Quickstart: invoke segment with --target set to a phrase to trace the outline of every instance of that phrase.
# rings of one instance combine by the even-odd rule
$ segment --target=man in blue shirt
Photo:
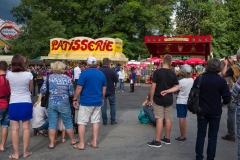
[[[100,115],[101,107],[102,105],[103,107],[106,90],[106,79],[103,73],[100,71],[96,69],[97,64],[96,62],[96,58],[92,57],[89,57],[87,61],[88,66],[89,68],[83,72],[82,71],[81,75],[78,80],[76,89],[75,94],[73,100],[73,104],[76,109],[79,105],[77,99],[80,93],[80,105],[78,115],[78,128],[80,140],[79,144],[74,146],[75,149],[84,150],[85,148],[84,144],[85,126],[87,123],[89,119],[89,117],[91,117],[91,121],[93,129],[92,128],[93,133],[93,137],[92,141],[88,143],[89,146],[94,148],[98,148],[97,142],[98,132],[99,134],[99,129]]]
[[[111,125],[113,125],[117,123],[115,118],[116,114],[115,90],[118,80],[118,78],[116,72],[110,68],[109,67],[110,62],[109,58],[104,58],[103,61],[103,65],[99,70],[103,72],[106,78],[107,82],[107,87],[106,94],[103,107],[102,108],[102,113],[103,125],[107,125],[108,118],[107,117],[107,98],[109,101],[110,105],[111,121]]]

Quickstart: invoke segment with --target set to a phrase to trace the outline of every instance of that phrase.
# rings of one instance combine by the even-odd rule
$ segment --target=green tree
[[[13,46],[13,51],[10,53],[14,54],[18,53],[23,55],[28,56],[31,58],[35,58],[39,56],[47,56],[49,52],[50,45],[50,39],[57,37],[59,37],[66,38],[65,29],[66,28],[62,25],[61,21],[54,21],[50,18],[47,16],[49,15],[48,11],[41,12],[37,11],[32,11],[32,20],[26,20],[26,25],[24,25],[21,29],[21,34],[15,39],[11,41],[11,42]]]
[[[121,38],[123,41],[123,51],[126,56],[131,59],[135,58],[136,59],[139,55],[144,58],[149,57],[149,54],[143,42],[145,35],[164,34],[169,34],[173,32],[171,19],[170,17],[174,9],[176,0],[50,0],[22,0],[19,6],[13,8],[12,13],[17,18],[17,22],[26,24],[24,31],[27,30],[20,37],[16,39],[18,46],[14,45],[17,51],[22,46],[23,40],[31,38],[31,41],[35,41],[38,49],[31,49],[33,55],[38,55],[47,54],[45,49],[49,44],[49,40],[53,36],[70,38],[78,36],[84,36],[94,38],[106,37],[117,38]],[[38,34],[40,26],[47,29],[48,27],[52,26],[51,30],[55,27],[59,27],[61,31],[59,34],[51,33],[48,36],[43,34],[41,36],[41,43],[37,43],[39,37],[33,36]],[[49,23],[43,27],[43,24],[37,27],[35,22],[42,21],[45,23],[46,16]],[[35,16],[38,12],[40,16],[44,14],[43,18]],[[55,23],[59,23],[59,25],[54,25]],[[43,48],[39,46],[44,46]]]
[[[228,44],[229,35],[228,32],[228,27],[231,23],[231,19],[229,16],[229,10],[226,6],[222,1],[208,0],[196,1],[198,0],[181,0],[179,6],[177,7],[176,20],[177,25],[176,28],[176,33],[182,35],[212,35],[212,50],[215,56],[219,58],[228,55],[230,48]]]

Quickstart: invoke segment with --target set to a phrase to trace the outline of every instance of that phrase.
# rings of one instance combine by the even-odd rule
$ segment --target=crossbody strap
[[[201,74],[199,77],[198,85],[197,83],[197,87],[199,90],[200,87],[202,76]]]
[[[49,94],[49,76],[47,76],[46,83],[46,88],[47,88],[46,92]]]

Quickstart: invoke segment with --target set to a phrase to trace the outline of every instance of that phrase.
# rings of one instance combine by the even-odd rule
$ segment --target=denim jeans
[[[198,117],[197,120],[198,124],[197,128],[198,128],[197,134],[196,147],[195,145],[196,158],[197,160],[201,160],[204,158],[203,155],[203,151],[206,134],[207,129],[207,125],[209,124],[208,131],[208,139],[207,156],[207,160],[214,160],[216,152],[217,138],[221,116],[222,115],[214,115],[206,114],[205,113],[204,118]]]
[[[119,83],[118,88],[119,92],[120,90],[124,91],[124,80],[123,79],[119,79]]]
[[[149,107],[145,107],[143,108],[144,112],[150,121],[151,123],[156,124],[156,120],[153,113],[152,109],[149,108]]]
[[[49,122],[47,117],[43,120],[45,120],[44,124],[41,126],[37,128],[33,128],[33,129],[38,130],[42,130],[47,131],[49,126]]]
[[[237,103],[231,103],[233,102],[230,103],[226,106],[228,107],[227,116],[228,114],[227,123],[228,133],[226,134],[230,137],[236,138],[235,137],[235,119],[236,113]]]
[[[237,106],[237,110],[236,114],[237,118],[237,127],[238,141],[238,160],[240,160],[240,106]]]
[[[102,113],[102,119],[104,124],[107,124],[108,119],[107,116],[107,99],[108,99],[110,104],[110,108],[111,122],[113,122],[117,119],[115,119],[116,113],[116,106],[115,102],[116,102],[115,98],[115,94],[110,94],[112,95],[106,95],[105,98],[104,103],[104,107],[103,105],[101,109]]]
[[[10,126],[9,114],[8,113],[8,108],[4,109],[0,109],[0,125],[2,128],[6,128]]]

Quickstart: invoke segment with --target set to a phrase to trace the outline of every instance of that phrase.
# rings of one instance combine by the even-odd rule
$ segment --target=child
[[[191,72],[192,70],[190,65],[185,64],[185,65],[182,66],[179,74],[182,78],[183,79],[179,80],[179,85],[180,87],[176,102],[177,116],[179,118],[179,122],[180,132],[181,133],[180,137],[176,138],[175,137],[175,141],[182,142],[180,143],[185,143],[187,139],[186,138],[186,123],[187,109],[187,105],[188,95],[193,85],[194,80],[192,79]]]
[[[145,114],[153,125],[156,125],[156,120],[154,116],[152,107],[147,105],[150,99],[150,92],[147,97],[146,98],[146,99],[143,104],[142,103],[143,109]]]
[[[65,135],[66,137],[66,132],[65,127],[62,120],[60,116],[58,118],[58,124],[57,129],[58,131],[62,131],[62,143],[65,143],[66,142]],[[58,132],[56,132],[55,139],[55,143],[57,143]]]

